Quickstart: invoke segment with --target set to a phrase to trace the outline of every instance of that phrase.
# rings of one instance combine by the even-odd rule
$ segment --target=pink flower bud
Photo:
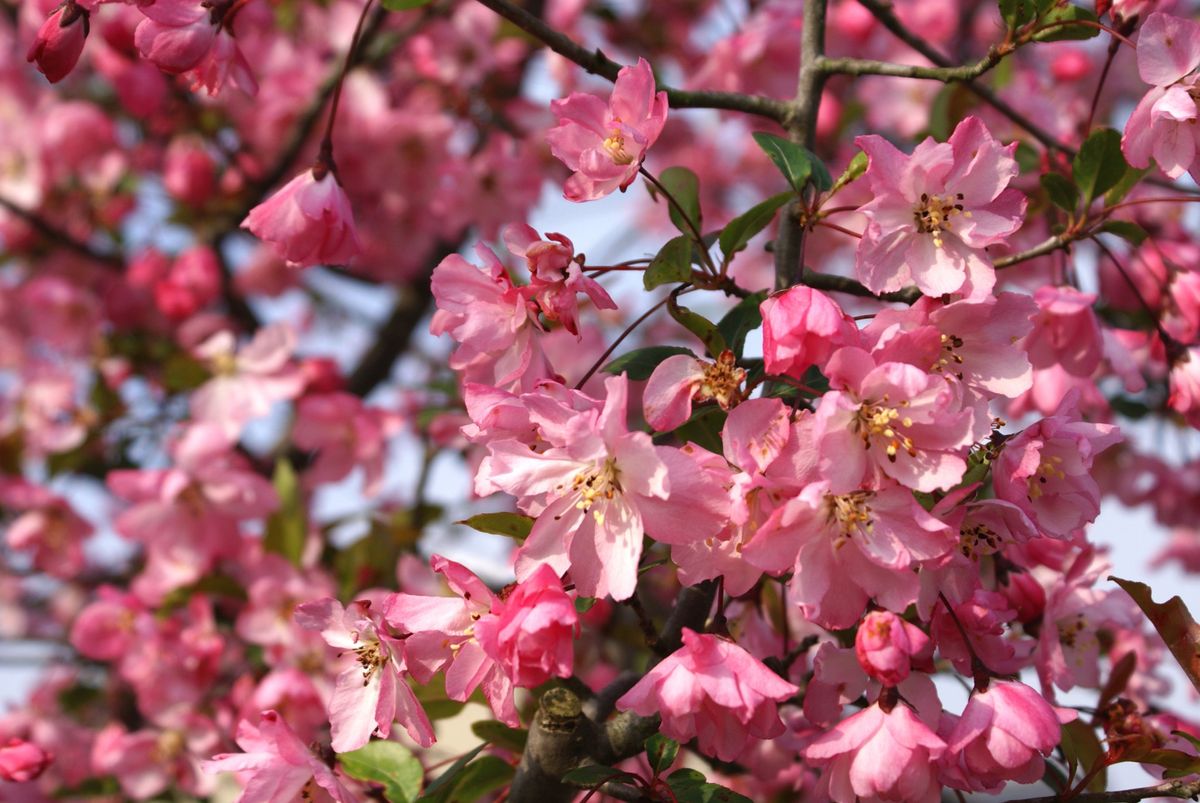
[[[0,779],[11,782],[22,783],[31,781],[40,776],[50,762],[52,757],[37,745],[14,737],[0,748]]]
[[[1056,56],[1051,64],[1051,72],[1056,80],[1062,82],[1071,82],[1080,80],[1091,75],[1094,69],[1092,62],[1084,50],[1076,48],[1071,48],[1062,51]]]
[[[332,170],[317,167],[299,175],[273,195],[250,211],[242,225],[263,240],[272,244],[283,258],[292,263],[303,266],[321,264],[344,265],[361,251],[349,200]]]
[[[197,246],[186,251],[177,258],[166,277],[154,285],[155,304],[165,317],[177,321],[188,318],[214,301],[220,293],[220,269],[215,255],[212,250],[204,246]]]
[[[1042,615],[1046,604],[1046,594],[1041,584],[1030,574],[1026,572],[1013,572],[1008,575],[1006,584],[1000,588],[1010,605],[1017,613],[1017,619],[1024,624],[1033,621]]]
[[[533,688],[555,677],[569,677],[573,671],[574,640],[578,632],[578,615],[571,597],[563,590],[562,582],[548,564],[543,564],[524,582],[515,587],[509,596],[493,608],[492,615],[481,619],[476,626],[476,635],[488,656],[497,661],[518,687]]]
[[[212,195],[215,184],[215,169],[212,157],[199,141],[191,138],[177,138],[171,142],[166,151],[163,175],[164,186],[172,196],[191,206],[200,206]]]
[[[897,685],[908,676],[915,655],[927,649],[930,643],[927,635],[918,628],[891,612],[877,611],[867,615],[857,631],[855,642],[855,651],[861,665],[869,676],[889,686]]]
[[[27,54],[27,61],[36,63],[37,69],[42,72],[50,83],[56,83],[68,75],[76,65],[81,54],[89,31],[89,13],[72,0],[60,6],[45,20]]]
[[[328,393],[343,390],[346,385],[341,371],[334,359],[326,357],[310,357],[301,361],[300,370],[305,384],[304,389],[304,394],[321,393]]]
[[[824,363],[835,348],[852,343],[857,333],[853,323],[835,302],[823,293],[804,286],[797,286],[771,296],[762,302],[760,308],[764,323],[763,330],[765,367],[768,374],[785,374],[800,378],[811,365]]]

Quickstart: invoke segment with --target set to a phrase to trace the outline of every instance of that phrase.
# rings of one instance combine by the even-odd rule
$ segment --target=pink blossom
[[[257,95],[258,85],[249,64],[228,27],[221,26],[212,44],[199,62],[190,72],[193,90],[204,88],[210,96],[218,94],[227,81],[231,81],[238,89],[251,96]],[[334,209],[333,215],[346,222],[351,238],[356,241],[348,203],[343,201],[344,197],[335,191],[328,205]]]
[[[163,169],[163,184],[167,191],[174,197],[193,207],[199,207],[211,197],[215,189],[216,167],[212,156],[199,138],[178,137],[173,139],[167,148]]]
[[[646,385],[643,400],[643,411],[647,423],[657,431],[671,431],[686,422],[691,415],[693,402],[716,401],[722,409],[729,410],[740,400],[746,371],[736,366],[734,354],[726,349],[714,363],[698,359],[688,354],[671,355],[656,366]]]
[[[667,118],[667,97],[665,92],[655,93],[655,80],[649,63],[640,58],[638,64],[621,68],[608,103],[589,93],[573,93],[568,98],[553,101],[551,107],[558,120],[558,125],[547,133],[552,153],[574,172],[565,185],[564,195],[569,200],[579,202],[596,200],[618,189],[624,190],[633,182],[649,148],[658,139]]]
[[[315,787],[323,788],[337,803],[353,803],[357,798],[343,784],[337,775],[297,737],[288,724],[276,711],[263,711],[257,725],[243,719],[237,727],[237,742],[244,752],[218,754],[202,765],[206,772],[213,773],[233,771],[247,777],[242,793],[237,799],[240,803],[290,803],[299,797],[308,800],[313,798]]]
[[[462,565],[436,555],[430,561],[431,568],[442,575],[456,596],[436,597],[400,593],[389,596],[384,617],[387,623],[405,634],[405,647],[408,667],[417,683],[428,683],[435,673],[444,671],[447,697],[464,702],[482,684],[484,694],[497,718],[513,727],[519,727],[520,723],[513,700],[513,682],[502,666],[485,651],[476,633],[476,624],[492,614],[500,601],[475,574]]]
[[[1135,167],[1146,168],[1152,158],[1166,175],[1176,179],[1191,168],[1197,151],[1197,106],[1192,94],[1197,80],[1195,73],[1200,63],[1200,23],[1156,11],[1141,25],[1137,49],[1138,70],[1142,80],[1154,86],[1137,105],[1126,124],[1121,146],[1128,162]]]
[[[20,511],[20,515],[9,523],[5,535],[8,546],[14,550],[32,553],[34,566],[50,574],[64,578],[71,578],[84,568],[83,542],[92,534],[93,528],[86,520],[79,516],[66,500],[38,486],[17,479],[0,481],[0,504],[11,511]]]
[[[296,418],[292,439],[297,447],[318,455],[305,474],[305,482],[310,486],[341,480],[358,466],[364,471],[364,493],[371,496],[378,492],[383,475],[384,462],[390,437],[398,432],[402,422],[398,415],[377,407],[369,407],[358,397],[348,393],[336,392],[304,396],[297,405]]]
[[[431,282],[432,291],[437,307],[430,324],[431,334],[438,335],[449,333],[460,346],[451,357],[450,366],[462,373],[464,382],[475,382],[511,390],[515,384],[527,389],[548,373],[535,337],[538,327],[535,309],[518,287],[514,285],[503,265],[492,251],[480,244],[475,251],[486,266],[481,270],[455,253],[447,257],[435,268]]]
[[[299,266],[348,264],[362,250],[349,200],[334,170],[325,165],[319,165],[298,175],[267,199],[251,210],[241,225],[263,240],[271,244],[279,255],[290,263]]]
[[[857,330],[853,321],[828,295],[804,286],[798,286],[770,296],[761,303],[760,308],[763,321],[763,353],[766,372],[773,375],[789,375],[799,379],[811,365],[823,365],[839,346],[856,344]]]
[[[533,688],[555,677],[569,677],[573,670],[574,641],[579,633],[578,615],[572,600],[550,566],[540,567],[492,607],[492,615],[481,619],[476,626],[476,634],[485,652],[502,666],[517,687]]]
[[[200,756],[209,756],[216,749],[220,738],[214,724],[197,713],[174,727],[159,728],[149,727],[130,732],[118,723],[110,724],[99,732],[92,747],[92,768],[98,774],[115,776],[124,794],[135,800],[144,800],[155,797],[175,785],[183,792],[198,796],[208,796],[215,786],[213,779],[202,772]]]
[[[831,730],[817,737],[804,751],[805,759],[822,768],[822,784],[833,803],[876,803],[880,801],[904,801],[908,803],[936,803],[940,798],[940,785],[936,776],[936,762],[946,750],[946,744],[904,704],[895,704],[887,710],[878,702],[840,722]]]
[[[1196,428],[1200,428],[1200,347],[1193,346],[1181,351],[1172,363],[1169,375],[1170,389],[1168,404],[1170,408],[1184,417],[1188,424]]]
[[[154,283],[155,305],[164,316],[173,321],[180,321],[190,317],[216,300],[221,293],[221,276],[216,254],[206,246],[196,246],[185,251],[178,256],[165,276]]]
[[[891,292],[913,282],[924,293],[933,297],[957,292],[975,300],[986,296],[996,282],[986,248],[1004,243],[1021,225],[1026,201],[1018,191],[1005,188],[1019,170],[1013,155],[1017,144],[1000,147],[977,117],[969,116],[959,123],[947,143],[937,143],[929,137],[909,157],[877,135],[861,136],[855,141],[871,158],[866,176],[875,199],[860,209],[870,220],[856,252],[856,275],[872,292]]]
[[[1099,489],[1090,472],[1096,455],[1122,438],[1116,425],[1084,423],[1079,416],[1076,397],[1072,395],[1064,400],[1055,414],[1028,428],[1007,442],[992,471],[996,496],[1015,505],[1026,513],[1043,534],[1053,537],[1065,538],[1078,528],[1094,520],[1099,511]]]
[[[196,67],[208,52],[217,36],[220,26],[212,21],[212,12],[200,0],[158,0],[138,8],[146,18],[139,23],[135,32],[135,43],[143,58],[153,62],[163,71],[171,73],[183,73]]]
[[[1073,376],[1091,377],[1100,363],[1103,353],[1103,344],[1099,321],[1092,307],[1096,300],[1096,295],[1083,293],[1072,287],[1043,286],[1036,291],[1034,298],[1040,308],[1033,319],[1033,329],[1023,343],[1034,369],[1060,368]]]
[[[543,241],[531,226],[513,224],[504,229],[504,239],[509,251],[517,256],[525,258],[532,279],[528,291],[536,300],[543,314],[550,320],[560,321],[568,331],[578,336],[578,294],[584,293],[597,309],[617,309],[617,305],[598,282],[583,273],[582,256],[576,257],[573,244],[563,234],[549,233]]]
[[[207,362],[216,375],[192,394],[191,411],[196,420],[214,425],[230,439],[237,439],[246,423],[266,415],[275,402],[291,399],[298,395],[303,385],[303,375],[290,361],[296,344],[295,336],[288,324],[276,323],[259,329],[250,342],[237,349],[234,334],[225,329],[212,336],[195,349],[196,356]]]
[[[999,592],[976,588],[963,600],[952,600],[953,616],[942,603],[933,607],[930,631],[942,656],[953,663],[956,669],[965,675],[971,674],[975,655],[992,671],[1000,673],[1015,673],[1027,665],[1036,643],[1028,639],[1016,639],[1004,626],[1016,617],[1016,611],[1010,608],[1007,598]],[[964,642],[962,633],[965,629],[970,644]]]
[[[50,83],[57,83],[67,76],[74,68],[82,52],[90,25],[89,12],[72,0],[67,0],[45,20],[27,54],[26,61],[34,62]]]
[[[52,760],[52,756],[35,743],[16,738],[12,738],[0,747],[0,780],[16,783],[25,783],[35,780],[41,775]]]
[[[1049,755],[1060,742],[1060,719],[1054,708],[1035,690],[1018,681],[994,681],[985,689],[972,694],[964,711],[946,737],[947,750],[942,759],[942,779],[949,785],[965,791],[999,791],[1007,781],[1033,783],[1043,778],[1044,756]]]
[[[928,649],[930,643],[928,637],[918,628],[890,612],[876,611],[868,614],[858,628],[855,639],[855,649],[859,662],[868,675],[887,685],[895,686],[908,676],[914,656]]]
[[[700,540],[719,531],[724,521],[720,488],[683,451],[654,445],[647,433],[626,431],[627,378],[623,375],[605,381],[607,395],[601,412],[592,411],[563,422],[558,437],[550,436],[551,448],[539,453],[513,438],[489,444],[489,462],[479,472],[484,481],[518,497],[523,508],[538,516],[531,532],[516,554],[517,578],[528,578],[540,563],[548,563],[561,575],[569,570],[580,594],[627,599],[634,590],[644,534],[666,543]]]
[[[629,691],[617,701],[617,710],[630,710],[643,716],[662,714],[662,733],[678,741],[687,742],[696,737],[700,751],[731,762],[756,739],[772,739],[785,731],[776,706],[800,690],[774,673],[749,653],[732,642],[714,635],[698,633],[684,627],[682,634],[683,646],[656,665]]]
[[[901,362],[876,362],[870,354],[858,348],[844,348],[835,353],[825,369],[834,387],[846,388],[822,395],[816,414],[815,436],[821,456],[821,472],[835,493],[854,491],[864,482],[887,476],[906,486],[924,492],[948,488],[959,482],[966,468],[966,448],[985,435],[990,424],[982,405],[963,406],[963,397],[942,377]]]
[[[329,707],[333,750],[339,753],[352,751],[364,746],[375,732],[385,739],[390,734],[392,723],[398,719],[411,737],[423,747],[429,747],[435,740],[431,724],[421,705],[401,674],[405,668],[402,642],[389,636],[378,613],[372,611],[370,601],[358,600],[345,610],[335,599],[325,598],[305,603],[296,608],[296,621],[302,627],[319,632],[329,645],[339,649],[341,667]]]

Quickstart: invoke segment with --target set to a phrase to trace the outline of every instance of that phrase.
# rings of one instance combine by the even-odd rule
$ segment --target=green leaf
[[[576,612],[581,615],[587,613],[596,604],[597,600],[596,598],[584,597],[577,597],[574,602]]]
[[[562,776],[562,780],[567,783],[584,788],[594,788],[613,780],[623,781],[637,777],[630,773],[613,767],[602,765],[587,765],[570,770]]]
[[[1160,635],[1193,685],[1200,691],[1200,625],[1195,621],[1180,597],[1176,596],[1163,603],[1153,602],[1151,587],[1145,584],[1111,576],[1108,578],[1121,586],[1141,608]]]
[[[1105,195],[1105,202],[1106,206],[1112,206],[1120,202],[1138,183],[1149,171],[1149,167],[1140,169],[1129,167],[1121,178]]]
[[[389,11],[402,11],[416,9],[429,4],[434,0],[381,0],[382,6]]]
[[[1079,719],[1062,726],[1062,738],[1059,746],[1068,762],[1068,784],[1074,782],[1080,768],[1085,773],[1099,762],[1104,760],[1105,751],[1092,728]],[[1104,791],[1106,784],[1106,773],[1101,771],[1089,785],[1091,791]]]
[[[651,768],[657,776],[669,769],[677,757],[679,749],[679,744],[660,733],[655,733],[645,740],[645,746],[648,762]]]
[[[489,743],[516,752],[523,752],[529,734],[525,729],[512,728],[497,720],[483,720],[472,724],[471,729],[474,734]]]
[[[424,770],[419,760],[406,748],[397,742],[382,740],[374,740],[357,750],[339,755],[339,760],[346,774],[358,780],[377,783],[383,786],[386,799],[392,803],[410,803],[420,795],[424,774]]]
[[[163,369],[162,379],[164,387],[171,392],[184,392],[195,389],[209,380],[212,375],[208,368],[201,362],[183,352],[176,352],[166,359]]]
[[[298,478],[290,461],[282,457],[276,461],[273,478],[274,488],[280,500],[280,507],[266,521],[263,545],[265,549],[283,556],[296,565],[300,565],[307,536],[307,522],[306,511]]]
[[[743,350],[746,337],[749,333],[762,325],[760,306],[767,296],[766,291],[752,294],[741,300],[718,322],[717,327],[726,341],[728,346],[736,356],[740,356]]]
[[[632,380],[642,381],[648,379],[658,365],[668,357],[680,355],[695,356],[691,350],[676,346],[652,346],[634,350],[620,356],[608,363],[602,370],[608,373],[615,374],[625,373]]]
[[[710,356],[716,359],[727,349],[726,341],[716,325],[703,316],[688,309],[678,304],[676,295],[672,294],[668,302],[668,312],[674,319],[703,342]]]
[[[869,164],[869,159],[866,153],[862,151],[858,151],[852,158],[847,167],[834,183],[832,189],[833,193],[850,183],[856,180],[864,174]]]
[[[1053,205],[1071,214],[1075,214],[1079,201],[1079,191],[1071,181],[1064,176],[1054,173],[1048,173],[1040,176],[1040,183]]]
[[[810,181],[819,193],[832,188],[832,178],[823,164],[811,151],[785,138],[764,132],[754,132],[752,135],[755,141],[774,163],[794,190],[798,193],[803,193],[804,188]]]
[[[510,784],[515,772],[514,767],[500,757],[492,755],[484,755],[467,765],[455,783],[453,790],[445,800],[449,803],[475,803],[490,794]]]
[[[693,250],[693,243],[689,236],[679,235],[667,242],[655,256],[643,274],[643,284],[647,291],[664,284],[689,282],[692,276],[691,261]]]
[[[460,780],[464,769],[488,745],[484,743],[461,756],[443,773],[428,786],[423,794],[418,798],[417,803],[449,803],[455,787]]]
[[[478,514],[467,519],[455,523],[466,525],[480,532],[505,536],[513,538],[520,542],[524,540],[530,533],[534,522],[533,518],[521,514],[509,512],[495,512]]]
[[[690,236],[693,230],[688,224],[689,219],[697,231],[701,229],[702,220],[699,196],[699,179],[693,171],[684,167],[674,166],[666,169],[658,176],[658,181],[675,200],[687,217],[686,221],[676,206],[665,199],[671,220],[678,230]]]
[[[1087,138],[1073,160],[1073,171],[1075,183],[1083,197],[1085,207],[1090,205],[1094,199],[1102,195],[1121,180],[1128,168],[1121,151],[1120,143],[1121,135],[1114,130],[1105,128],[1095,131]]]
[[[999,0],[999,7],[1002,18],[1011,31],[1034,20],[1041,10],[1040,5],[1036,0]]]
[[[678,803],[753,803],[750,799],[717,784],[708,782],[705,776],[697,770],[683,767],[667,776],[666,782]]]
[[[1200,772],[1200,758],[1195,755],[1178,750],[1170,749],[1156,749],[1137,754],[1135,761],[1167,768],[1168,772],[1164,773],[1164,777],[1180,777]]]
[[[1116,235],[1126,240],[1135,246],[1141,245],[1149,236],[1148,232],[1139,225],[1130,221],[1118,220],[1110,220],[1101,226],[1099,231]]]
[[[778,210],[794,197],[793,192],[784,192],[771,197],[730,221],[720,233],[719,244],[726,261],[746,247],[751,239],[770,224]]]
[[[684,442],[693,443],[715,454],[722,454],[723,450],[721,432],[728,415],[716,405],[705,405],[694,412],[690,419],[674,430],[675,437]]]
[[[1077,21],[1097,23],[1097,17],[1092,11],[1078,6],[1068,4],[1053,9],[1039,21],[1039,30],[1032,38],[1039,42],[1047,42],[1071,40],[1087,40],[1100,34],[1100,29],[1094,25],[1068,24]],[[1052,27],[1044,28],[1050,23],[1057,23]]]

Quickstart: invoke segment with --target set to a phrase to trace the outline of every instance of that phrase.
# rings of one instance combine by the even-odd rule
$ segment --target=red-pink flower
[[[295,614],[297,623],[302,627],[319,632],[329,645],[340,650],[342,665],[329,706],[333,750],[339,753],[353,751],[365,745],[376,731],[385,739],[390,733],[393,722],[398,719],[411,737],[423,747],[429,747],[435,740],[431,724],[421,705],[401,674],[404,668],[403,643],[389,635],[378,614],[372,611],[370,601],[358,600],[345,610],[335,599],[325,598],[298,605]]]
[[[543,565],[494,604],[490,616],[480,619],[475,628],[477,637],[485,652],[502,666],[517,687],[533,688],[555,677],[569,677],[573,670],[574,642],[579,630],[578,615],[571,597],[563,588],[562,582],[550,567]]]
[[[1150,15],[1141,26],[1137,44],[1137,61],[1140,78],[1153,87],[1137,105],[1126,124],[1121,146],[1126,158],[1133,167],[1148,168],[1151,158],[1168,177],[1177,178],[1190,169],[1194,162],[1198,145],[1197,121],[1200,116],[1194,96],[1197,79],[1195,72],[1200,66],[1200,22],[1159,12]]]
[[[339,803],[354,803],[358,798],[349,791],[334,772],[300,740],[281,716],[274,710],[263,711],[257,725],[246,719],[238,723],[236,740],[243,753],[221,753],[201,765],[208,773],[237,772],[247,778],[237,803],[290,803],[296,799],[313,800],[317,786]]]
[[[1020,682],[992,680],[985,690],[975,692],[946,738],[948,748],[942,759],[942,780],[949,785],[965,791],[999,791],[1007,781],[1033,783],[1041,779],[1044,771],[1044,757],[1054,750],[1061,738],[1060,718],[1053,707],[1034,689]]]
[[[996,280],[986,247],[1003,244],[1022,224],[1026,201],[1020,192],[1006,187],[1019,170],[1013,155],[1017,144],[1000,146],[977,117],[971,116],[960,122],[948,141],[940,144],[928,137],[908,157],[877,134],[855,139],[871,160],[866,174],[874,199],[860,210],[870,221],[856,251],[856,276],[875,293],[896,291],[911,282],[929,296],[958,293],[976,300],[989,294]]]
[[[317,166],[298,175],[267,199],[251,210],[241,225],[272,246],[281,257],[298,266],[348,264],[361,250],[350,202],[334,171],[324,166]]]
[[[928,650],[930,644],[928,636],[918,628],[893,613],[884,611],[875,611],[868,614],[858,628],[855,640],[855,650],[860,664],[869,676],[887,685],[896,686],[908,676],[914,657]]]
[[[617,701],[618,710],[631,710],[643,716],[662,715],[662,733],[678,741],[687,742],[696,737],[700,751],[731,762],[755,739],[771,739],[785,732],[776,705],[800,691],[797,687],[778,676],[745,650],[724,638],[683,628],[683,646],[655,666],[628,692]]]
[[[17,738],[13,738],[0,747],[0,780],[17,783],[26,783],[39,777],[53,758],[37,744]]]
[[[56,83],[68,75],[74,68],[82,52],[90,26],[89,12],[72,0],[66,0],[45,20],[27,54],[27,61],[34,62],[50,83]]]
[[[763,321],[763,354],[766,373],[774,375],[788,375],[800,378],[811,365],[823,365],[837,347],[855,344],[857,330],[853,321],[828,295],[804,286],[798,286],[770,296],[761,303],[760,308]]]
[[[636,176],[647,151],[661,133],[667,117],[667,97],[665,92],[655,93],[655,80],[649,63],[640,58],[638,64],[621,68],[608,103],[591,94],[573,93],[567,98],[553,101],[551,107],[558,119],[558,125],[547,133],[552,152],[575,173],[566,181],[564,195],[569,200],[578,202],[595,200],[630,185]]]
[[[212,46],[220,27],[212,18],[212,10],[199,0],[158,0],[137,8],[146,18],[139,23],[135,32],[135,43],[142,56],[167,73],[183,73],[198,65]]]
[[[531,281],[527,291],[537,302],[543,314],[550,320],[560,321],[567,330],[578,336],[578,295],[583,292],[598,309],[617,309],[617,305],[599,283],[583,273],[582,256],[576,257],[573,244],[566,236],[558,233],[548,233],[544,241],[531,226],[521,224],[506,226],[503,232],[505,243],[511,253],[525,259],[530,273]]]
[[[992,471],[996,496],[1015,505],[1025,512],[1043,534],[1052,537],[1065,538],[1098,516],[1100,490],[1090,471],[1096,454],[1121,440],[1120,432],[1115,425],[1087,423],[1079,418],[1075,393],[1065,399],[1055,414],[1028,428],[1007,442]]]
[[[897,704],[887,710],[878,702],[842,721],[810,743],[804,754],[808,761],[822,768],[822,786],[827,789],[828,798],[836,803],[876,803],[880,801],[902,801],[906,803],[937,803],[940,797],[940,785],[936,776],[936,762],[946,750],[946,744],[904,704]]]
[[[1173,361],[1169,375],[1170,389],[1168,404],[1171,409],[1183,416],[1190,425],[1200,429],[1200,347],[1193,346],[1182,351]]]

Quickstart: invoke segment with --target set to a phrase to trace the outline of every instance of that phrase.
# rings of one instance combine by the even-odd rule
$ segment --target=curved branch
[[[932,80],[946,83],[957,82],[968,82],[983,75],[999,63],[1003,57],[1000,50],[993,46],[986,56],[974,64],[951,67],[944,66],[928,67],[862,59],[821,57],[817,62],[818,69],[828,74],[839,74],[856,76],[867,75],[878,75]]]
[[[1200,795],[1200,781],[1171,781],[1152,786],[1119,791],[1087,793],[1077,795],[1071,798],[1072,803],[1135,803],[1152,798],[1163,797],[1182,799],[1191,799]],[[1013,803],[1058,803],[1067,800],[1060,795],[1016,799]]]
[[[588,72],[615,81],[623,65],[609,58],[599,50],[589,50],[524,9],[506,0],[477,0],[483,5],[509,21],[560,55],[578,65]],[[771,119],[782,124],[789,118],[790,110],[788,103],[764,96],[714,91],[687,91],[660,85],[660,89],[666,92],[671,108],[708,108],[742,112]]]

